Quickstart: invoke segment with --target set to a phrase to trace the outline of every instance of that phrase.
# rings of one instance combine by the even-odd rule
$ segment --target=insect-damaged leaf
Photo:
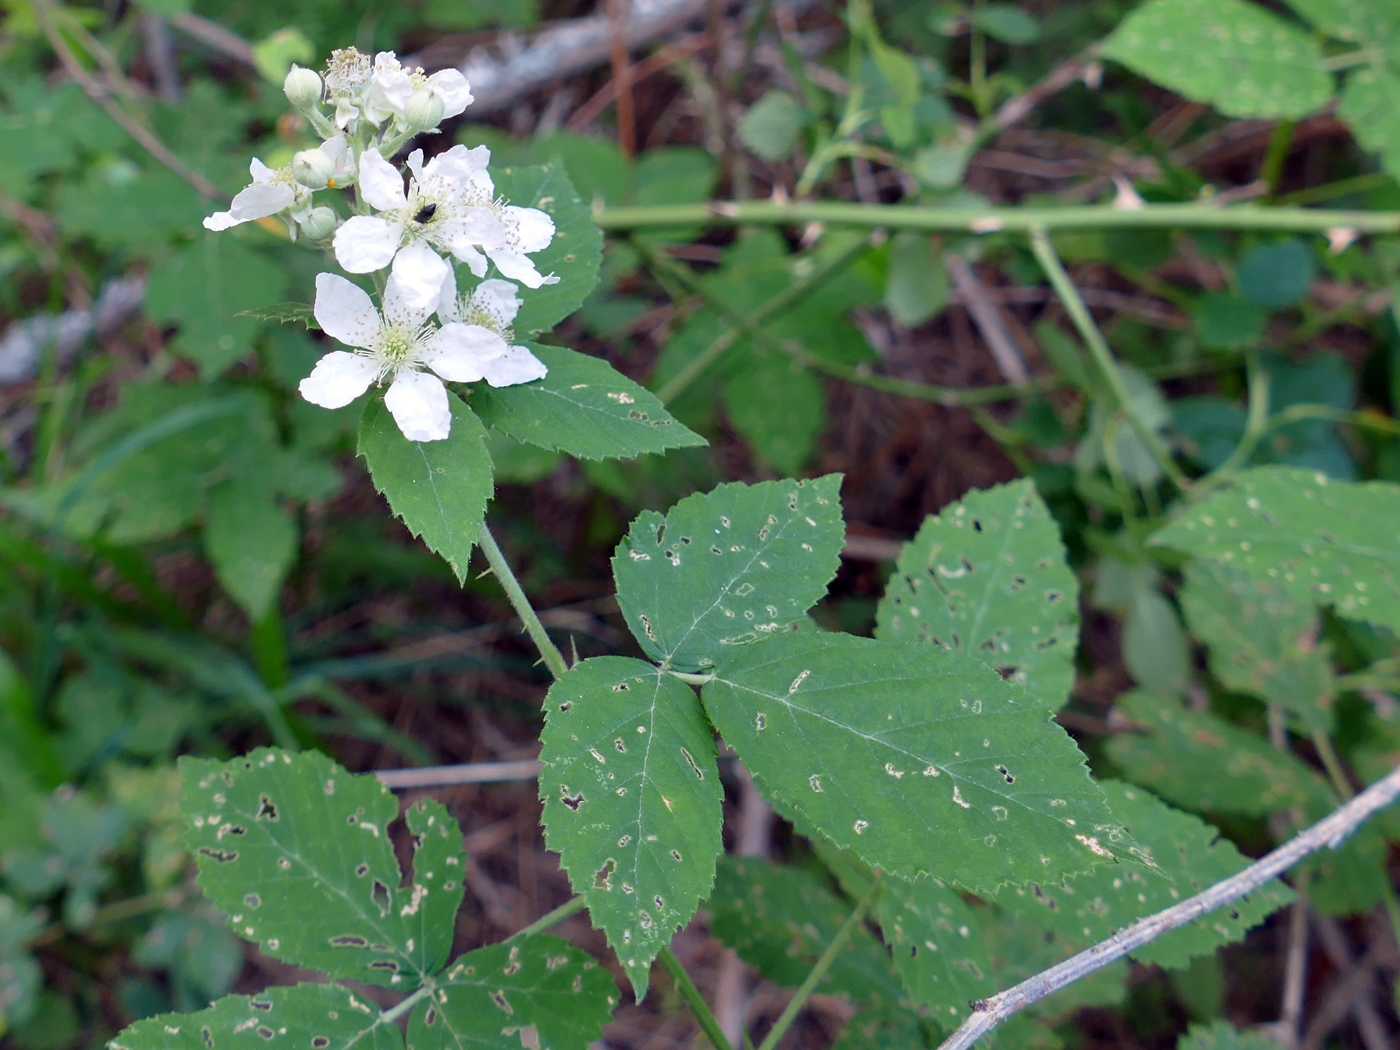
[[[410,530],[450,564],[459,581],[465,579],[471,553],[493,489],[492,463],[485,445],[486,432],[476,415],[451,392],[447,393],[452,416],[450,437],[442,441],[414,442],[405,438],[380,398],[371,398],[365,408],[359,434],[358,453],[365,457],[374,485],[385,495],[394,514],[403,520]]]
[[[1192,633],[1209,646],[1211,671],[1226,687],[1278,704],[1298,716],[1309,733],[1331,731],[1334,684],[1329,645],[1318,641],[1318,615],[1313,603],[1287,594],[1275,580],[1252,577],[1230,565],[1207,561],[1189,563],[1179,597]]]
[[[546,365],[549,374],[536,382],[497,389],[480,387],[471,400],[485,423],[517,440],[586,459],[623,458],[706,444],[705,439],[675,420],[655,396],[614,369],[606,361],[560,347],[532,344],[529,349]]]
[[[733,482],[679,501],[665,516],[649,511],[636,518],[612,559],[618,600],[631,630],[649,657],[682,671],[696,671],[713,666],[727,654],[789,626],[822,597],[835,574],[844,537],[838,494],[841,476],[834,474],[806,481],[785,480],[749,485]]]
[[[1332,795],[1324,779],[1293,755],[1276,749],[1265,740],[1210,713],[1184,710],[1177,702],[1132,691],[1116,699],[1117,712],[1149,730],[1149,734],[1119,733],[1107,743],[1108,752],[1125,776],[1145,786],[1175,804],[1196,812],[1224,811],[1250,815],[1262,815],[1312,802],[1330,812]]]
[[[188,842],[199,866],[198,884],[239,935],[258,943],[263,954],[338,977],[409,990],[442,967],[450,949],[456,913],[462,898],[462,839],[456,822],[438,802],[422,798],[409,809],[407,819],[416,844],[412,882],[405,887],[387,830],[399,811],[396,798],[373,776],[353,776],[323,754],[262,748],[227,763],[187,758],[180,762]]]
[[[1251,862],[1213,828],[1197,818],[1160,802],[1145,790],[1115,781],[1100,781],[1115,811],[1139,845],[1150,852],[1160,872],[1123,866],[1115,870],[1100,868],[1058,885],[1034,884],[1002,890],[995,899],[1006,911],[1071,938],[1099,942],[1144,917],[1162,911],[1247,867]],[[1274,879],[1245,897],[1166,933],[1131,954],[1140,962],[1171,968],[1185,967],[1193,957],[1211,954],[1221,945],[1241,941],[1247,930],[1294,899],[1291,889]]]
[[[915,539],[905,546],[877,612],[877,638],[929,642],[973,655],[1021,684],[1055,710],[1066,702],[1074,675],[1074,656],[1078,638],[1078,583],[1068,566],[1058,527],[1028,478],[1010,484],[970,493],[961,501],[926,519]]]
[[[926,873],[969,890],[993,890],[999,885],[1074,874],[1125,853],[1129,842],[1085,768],[1083,756],[1039,701],[973,657],[917,643],[876,641],[842,634],[793,633],[738,652],[718,668],[701,695],[713,722],[767,792],[805,816],[824,836],[891,874],[912,879]]]
[[[584,1050],[597,1041],[617,1002],[616,987],[610,974],[586,953],[553,936],[537,935],[481,948],[462,955],[439,977],[435,994],[415,1009],[408,1026],[408,1044],[418,1050]]]
[[[651,961],[710,893],[716,857],[723,849],[721,836],[723,789],[719,777],[713,733],[692,688],[638,659],[599,656],[574,666],[552,686],[546,699],[539,782],[547,844],[560,853],[575,892],[585,895],[594,924],[605,931],[639,998],[645,994]]]
[[[1250,576],[1268,580],[1299,601],[1330,605],[1340,616],[1400,630],[1400,486],[1382,482],[1353,483],[1332,481],[1321,473],[1288,467],[1263,467],[1244,472],[1229,490],[1207,497],[1172,524],[1154,534],[1151,542],[1233,565]]]
[[[839,899],[814,874],[791,867],[778,867],[761,858],[723,856],[718,863],[714,893],[709,904],[711,933],[769,980],[789,988],[800,985],[855,906]],[[844,996],[855,1003],[870,1005],[895,1005],[907,1001],[886,952],[864,927],[857,928],[817,987],[819,993]]]
[[[400,1050],[405,1046],[402,1032],[396,1024],[379,1022],[380,1011],[374,1003],[336,984],[304,984],[269,988],[254,996],[233,995],[220,999],[209,1008],[195,1013],[159,1015],[131,1024],[106,1045],[112,1050],[263,1050],[269,1046],[305,1048],[312,1050]]]

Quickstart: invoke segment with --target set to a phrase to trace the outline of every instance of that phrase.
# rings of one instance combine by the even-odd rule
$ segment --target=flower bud
[[[306,217],[300,223],[301,233],[308,241],[319,242],[329,239],[335,231],[338,225],[338,220],[335,213],[331,208],[322,206],[312,209]]]
[[[414,131],[423,132],[436,128],[443,118],[444,104],[432,91],[418,90],[412,95],[405,105],[403,123]]]
[[[319,102],[322,94],[322,79],[315,71],[293,64],[284,81],[284,92],[290,103],[299,109],[309,108]]]
[[[336,174],[336,163],[322,149],[307,149],[295,154],[291,163],[291,173],[298,183],[313,190],[319,190],[327,187]]]

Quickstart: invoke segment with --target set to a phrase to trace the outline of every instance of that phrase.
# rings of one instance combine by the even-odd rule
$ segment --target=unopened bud
[[[404,124],[415,131],[422,132],[436,128],[443,118],[445,104],[433,93],[426,90],[418,90],[410,97],[404,108]]]
[[[300,223],[301,234],[308,240],[314,242],[324,241],[330,238],[336,230],[338,223],[337,215],[330,207],[314,207]]]
[[[284,93],[291,104],[298,109],[308,108],[320,101],[322,93],[322,79],[315,71],[293,64],[284,81]]]
[[[327,187],[336,174],[336,166],[334,160],[321,149],[307,149],[295,154],[291,163],[291,173],[298,183],[312,190],[319,190]]]

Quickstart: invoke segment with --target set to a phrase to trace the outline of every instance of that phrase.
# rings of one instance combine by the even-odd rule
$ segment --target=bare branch
[[[1335,811],[1244,870],[1181,903],[1129,926],[1106,940],[990,998],[976,1002],[969,1017],[938,1050],[967,1050],[980,1038],[1015,1013],[1137,949],[1162,935],[1251,892],[1324,846],[1335,849],[1370,816],[1400,797],[1400,767]]]

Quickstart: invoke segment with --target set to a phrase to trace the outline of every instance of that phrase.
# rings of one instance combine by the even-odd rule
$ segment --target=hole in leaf
[[[201,855],[209,858],[220,863],[228,863],[236,860],[239,855],[237,851],[227,851],[205,847],[200,847],[197,852]]]
[[[380,879],[375,879],[372,884],[371,899],[382,914],[387,914],[390,907],[391,898],[389,888]]]
[[[610,879],[616,869],[616,865],[614,860],[610,858],[600,870],[595,877],[594,889],[612,890]]]
[[[432,1027],[435,1023],[437,1016],[437,1012],[434,1006],[429,1006],[424,1016],[424,1022],[426,1027]]]
[[[201,1037],[206,1047],[211,1048],[212,1049],[215,1045],[210,1028],[207,1025],[201,1028]]]
[[[256,1030],[257,1035],[258,1035],[265,1040],[271,1040],[275,1034],[273,1030],[265,1026],[259,1026]]]
[[[277,808],[266,794],[261,794],[259,808],[254,819],[260,821],[265,819],[271,822],[277,822],[279,819]]]
[[[273,1006],[272,1002],[254,998],[249,1001],[250,1008],[266,1012],[272,1010]]]
[[[374,960],[369,965],[370,969],[383,970],[393,972],[398,972],[399,968],[399,964],[393,960]]]
[[[665,522],[663,522],[658,525],[656,533],[656,544],[659,548],[663,544],[667,526]]]
[[[565,701],[559,704],[559,712],[566,712],[570,710],[573,705],[571,701]]]
[[[311,1046],[317,1050],[325,1050],[330,1044],[330,1040],[324,1036],[314,1036],[311,1041]]]
[[[362,863],[355,868],[355,873],[357,877],[362,877],[369,872],[369,865]]]
[[[573,811],[577,812],[586,800],[582,792],[580,792],[575,796],[569,796],[567,785],[561,785],[561,802]]]
[[[329,943],[333,946],[340,947],[353,947],[362,948],[368,946],[368,941],[363,937],[356,935],[339,935],[331,938]]]

